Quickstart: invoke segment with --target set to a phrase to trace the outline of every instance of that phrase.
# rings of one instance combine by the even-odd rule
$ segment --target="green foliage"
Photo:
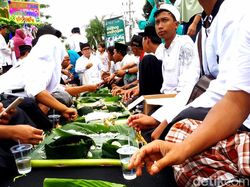
[[[87,38],[89,43],[91,46],[96,48],[98,43],[102,42],[103,41],[102,37],[104,36],[104,27],[102,18],[100,21],[96,16],[95,19],[90,20],[89,26],[88,24],[86,30],[85,28],[86,36]]]

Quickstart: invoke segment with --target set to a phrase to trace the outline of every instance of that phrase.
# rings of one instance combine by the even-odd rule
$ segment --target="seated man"
[[[239,4],[232,0],[222,1],[213,1],[199,0],[207,15],[214,18],[213,20],[208,20],[204,23],[207,29],[210,21],[210,31],[205,38],[207,46],[204,57],[212,61],[216,61],[220,58],[219,69],[219,73],[216,79],[211,82],[208,90],[195,100],[193,101],[192,106],[183,111],[168,125],[163,137],[166,141],[155,141],[143,150],[141,151],[133,165],[141,167],[141,162],[146,160],[149,171],[152,175],[158,172],[165,166],[173,165],[177,182],[181,186],[190,186],[196,184],[200,186],[206,185],[219,186],[243,186],[245,179],[249,179],[250,174],[249,141],[250,133],[249,112],[250,106],[249,99],[250,91],[249,86],[250,84],[248,76],[250,69],[249,63],[250,61],[249,51],[250,31],[247,26],[250,16],[248,9],[250,1],[242,0]],[[239,9],[240,11],[233,15],[229,11],[233,9]],[[186,118],[191,118],[189,120],[180,121]],[[150,158],[154,158],[154,162],[152,163]],[[203,122],[195,121],[196,120],[204,120]],[[213,16],[209,15],[213,11]],[[144,159],[145,153],[147,158]],[[213,48],[209,48],[210,44]]]
[[[199,63],[198,53],[196,48],[193,42],[189,36],[185,35],[177,35],[176,31],[180,17],[178,10],[172,5],[162,4],[159,9],[155,14],[156,23],[155,26],[156,32],[160,38],[164,39],[165,44],[160,44],[164,46],[161,51],[162,65],[162,69],[163,81],[161,89],[161,93],[168,94],[177,94],[174,98],[169,99],[169,104],[164,107],[164,113],[160,111],[160,112],[157,111],[157,116],[150,117],[142,114],[137,115],[129,117],[129,125],[138,129],[145,129],[157,127],[158,125],[166,119],[166,116],[170,118],[174,117],[186,104],[189,98],[193,88],[199,77],[200,70]],[[167,110],[168,114],[165,114]]]
[[[143,49],[147,54],[142,58],[142,59],[139,64],[139,85],[135,88],[133,88],[127,91],[124,95],[124,101],[132,99],[133,100],[135,96],[142,95],[156,94],[160,94],[162,92],[160,92],[162,85],[163,81],[162,72],[162,57],[164,46],[160,44],[163,42],[161,40],[157,34],[154,26],[146,26],[144,32],[139,34],[143,37],[142,43]]]
[[[113,87],[114,86],[122,86],[134,81],[136,78],[136,74],[133,74],[128,72],[126,73],[125,71],[129,70],[124,68],[129,68],[131,63],[134,67],[138,60],[132,55],[128,54],[128,46],[124,44],[116,42],[114,47],[114,51],[113,58],[115,65],[115,72],[105,79],[105,82]],[[132,72],[135,73],[137,72]]]
[[[120,69],[117,73],[118,76],[129,76],[129,74],[136,75],[137,75],[137,79],[132,82],[128,83],[130,84],[125,84],[124,86],[120,87],[114,87],[112,90],[112,94],[115,95],[123,95],[127,89],[129,89],[137,85],[138,83],[138,67],[142,58],[143,58],[144,54],[144,52],[142,46],[142,37],[138,35],[133,35],[133,36],[130,43],[131,49],[135,57],[139,57],[139,63],[137,62],[132,62],[127,64]]]
[[[101,75],[102,65],[100,59],[93,55],[89,44],[87,43],[80,43],[80,47],[82,55],[81,57],[77,59],[75,67],[75,72],[78,73],[80,79],[81,85],[96,84],[101,82]]]
[[[29,115],[36,124],[40,124],[41,129],[44,124],[37,118],[42,116],[40,111],[37,106],[34,100],[39,103],[41,103],[60,112],[67,120],[74,120],[77,116],[77,111],[74,109],[66,106],[56,100],[51,94],[56,87],[60,84],[61,70],[61,64],[64,58],[67,54],[64,46],[61,42],[55,35],[46,33],[40,33],[40,37],[36,39],[35,45],[27,57],[23,59],[23,63],[19,66],[11,69],[5,74],[0,76],[0,93],[4,93],[6,95],[15,97],[18,96],[22,96],[29,99],[34,101],[31,102],[33,107],[35,108],[29,107],[28,106],[30,114]],[[49,129],[49,124],[46,124],[46,128]],[[35,111],[39,112],[33,115]],[[53,33],[53,29],[51,29],[51,33]],[[39,110],[33,110],[34,108]],[[55,34],[55,28],[54,31]]]

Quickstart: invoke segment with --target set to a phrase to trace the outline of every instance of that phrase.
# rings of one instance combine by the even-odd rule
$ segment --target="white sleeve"
[[[86,64],[84,62],[84,58],[83,60],[80,56],[79,60],[78,58],[75,65],[75,72],[78,73],[84,73],[86,70]]]
[[[233,56],[234,61],[233,59],[232,67],[229,69],[231,70],[228,74],[228,80],[227,87],[228,85],[228,90],[242,90],[248,93],[250,93],[250,77],[249,79],[250,71],[250,30],[249,25],[250,17],[248,13],[248,16],[245,16],[242,23],[239,27],[240,27],[240,30],[238,35],[239,37],[236,44],[235,49]]]
[[[47,89],[47,86],[50,82],[52,77],[53,71],[49,66],[44,64],[42,65],[36,64],[36,67],[32,66],[29,67],[28,71],[26,71],[24,79],[25,90],[26,90],[28,97],[34,97],[39,93]]]

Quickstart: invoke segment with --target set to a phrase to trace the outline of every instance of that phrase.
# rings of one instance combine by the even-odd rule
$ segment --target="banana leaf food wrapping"
[[[48,144],[45,144],[45,151],[47,159],[73,159],[86,158],[90,148],[94,143],[94,142],[91,138],[87,136],[77,135],[73,135],[69,136],[62,136],[57,139],[54,141]]]
[[[102,148],[102,157],[105,158],[110,158],[119,159],[119,153],[118,155],[117,151],[121,146],[126,145],[128,144],[128,140],[116,139],[111,139],[107,141],[108,142],[103,143]],[[129,144],[132,144],[132,142],[129,142]]]

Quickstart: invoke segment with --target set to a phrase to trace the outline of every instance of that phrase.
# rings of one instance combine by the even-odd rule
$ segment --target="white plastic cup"
[[[29,154],[31,149],[32,149],[32,145],[30,144],[19,144],[14,146],[10,149],[14,156],[18,172],[20,173],[18,174],[25,174],[30,172],[31,170],[31,158]]]
[[[48,117],[50,121],[53,125],[53,128],[56,128],[59,124],[59,122],[61,115],[55,114],[51,114],[53,115],[48,115]]]
[[[132,156],[135,152],[139,150],[137,147],[132,146],[128,145],[125,145],[123,146],[116,151],[119,153],[122,168],[122,172],[123,176],[126,180],[132,180],[136,178],[136,170],[134,169],[129,170],[128,167],[129,162]]]

